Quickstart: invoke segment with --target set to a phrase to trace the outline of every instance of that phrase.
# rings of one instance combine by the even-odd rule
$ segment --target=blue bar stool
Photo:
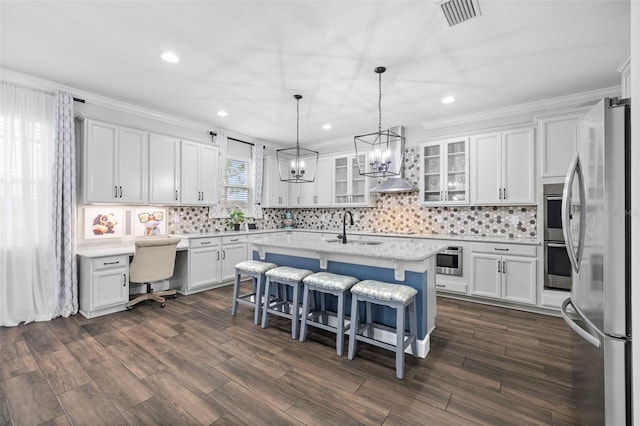
[[[286,318],[291,319],[292,338],[296,339],[298,334],[299,322],[299,303],[300,288],[303,283],[303,279],[314,273],[310,270],[281,266],[271,269],[266,272],[266,283],[264,293],[264,298],[265,302],[262,311],[262,328],[266,328],[268,315],[269,313]],[[280,298],[273,303],[268,303],[271,292],[271,286],[274,284],[283,284],[281,285],[292,287],[293,293],[291,301],[288,301],[288,293],[285,289]]]
[[[254,323],[259,324],[261,306],[263,305],[262,299],[263,289],[263,285],[266,280],[265,273],[270,270],[278,266],[273,263],[249,260],[235,264],[235,280],[233,293],[232,308],[231,315],[235,316],[238,308],[238,304],[241,303],[254,306]],[[249,276],[253,278],[253,290],[249,293],[240,295],[240,285],[241,275]]]
[[[308,325],[336,333],[336,351],[339,356],[343,355],[344,336],[345,330],[349,329],[349,325],[345,326],[345,295],[359,280],[354,277],[335,274],[327,272],[318,272],[304,278],[303,307],[301,322],[300,337],[302,343],[306,338]],[[326,311],[325,294],[333,295],[337,297],[337,309],[335,313]],[[309,313],[310,295],[312,291],[311,298],[318,292],[321,296],[321,306],[320,310]],[[329,324],[329,317],[335,316],[336,322],[336,327]]]
[[[417,290],[409,286],[382,282],[373,280],[364,280],[354,285],[351,289],[352,297],[351,320],[351,327],[349,331],[349,338],[348,359],[351,360],[355,357],[357,340],[389,350],[396,352],[396,377],[401,380],[404,376],[404,349],[411,344],[413,355],[417,354],[417,327],[416,298]],[[396,309],[396,345],[389,344],[373,338],[375,328],[390,329],[379,324],[374,325],[371,316],[371,303],[386,306]],[[359,301],[364,301],[366,305],[366,324],[359,325]],[[408,308],[410,333],[405,336],[405,308]]]

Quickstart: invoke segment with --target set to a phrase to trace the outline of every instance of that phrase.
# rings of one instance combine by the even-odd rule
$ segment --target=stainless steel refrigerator
[[[570,296],[562,305],[562,315],[572,330],[572,371],[574,399],[581,424],[616,426],[632,424],[631,380],[630,255],[630,147],[630,101],[606,98],[592,108],[579,122],[577,153],[566,177],[562,203],[562,226],[567,249],[573,270],[572,286]]]

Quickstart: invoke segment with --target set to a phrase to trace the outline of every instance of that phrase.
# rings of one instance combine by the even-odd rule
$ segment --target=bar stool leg
[[[417,338],[418,334],[416,304],[415,299],[409,306],[409,313],[410,333],[414,336],[413,340],[411,344],[412,354],[413,356],[417,356]]]
[[[270,281],[269,277],[266,277],[264,295],[265,305],[263,309],[262,310],[262,319],[261,328],[266,328],[267,322],[267,313],[270,296]]]
[[[261,313],[263,289],[262,290],[263,284],[264,274],[260,274],[256,280],[254,277],[255,291],[254,301],[255,303],[254,322],[257,326],[260,322],[260,313]]]
[[[307,333],[307,319],[309,312],[309,285],[304,283],[303,298],[303,308],[301,320],[300,338],[298,339],[302,342],[305,341]]]
[[[339,292],[337,296],[338,297],[337,316],[336,321],[337,319],[336,332],[337,333],[336,340],[336,349],[337,355],[341,356],[343,355],[344,335],[344,317],[345,313],[344,298],[344,292]]]
[[[232,310],[231,312],[232,316],[235,316],[237,312],[238,305],[238,301],[237,300],[239,295],[240,279],[240,272],[236,271],[234,284]]]
[[[356,334],[359,327],[359,308],[358,299],[357,295],[353,295],[352,299],[351,314],[351,324],[349,332],[349,336],[348,359],[353,360],[356,350]]]
[[[402,379],[404,375],[404,356],[405,312],[404,305],[399,303],[396,307],[397,316],[396,325],[396,376],[398,379]]]
[[[293,294],[291,307],[292,313],[291,311],[292,319],[292,339],[298,339],[298,331],[300,323],[300,312],[299,308],[300,306],[299,297],[300,283],[293,284]]]

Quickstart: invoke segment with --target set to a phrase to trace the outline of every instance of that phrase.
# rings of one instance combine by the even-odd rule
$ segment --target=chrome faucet
[[[342,244],[346,244],[347,242],[346,227],[346,219],[348,213],[350,217],[350,225],[353,226],[354,224],[353,216],[351,212],[347,210],[346,209],[343,215],[343,225],[342,240]]]

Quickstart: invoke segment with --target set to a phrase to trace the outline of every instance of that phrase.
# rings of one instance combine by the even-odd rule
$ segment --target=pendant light
[[[293,96],[297,103],[296,130],[296,147],[279,149],[276,152],[279,169],[280,180],[292,183],[308,183],[314,181],[318,162],[319,152],[300,147],[299,140],[299,102],[302,96],[298,94]]]
[[[386,71],[386,67],[378,66],[374,71],[378,74],[379,86],[378,113],[379,111],[378,132],[355,136],[354,141],[358,163],[358,170],[360,175],[368,176],[378,178],[400,176],[403,163],[405,136],[396,133],[390,129],[382,130],[381,119],[381,101],[382,97],[381,82],[382,73]]]

